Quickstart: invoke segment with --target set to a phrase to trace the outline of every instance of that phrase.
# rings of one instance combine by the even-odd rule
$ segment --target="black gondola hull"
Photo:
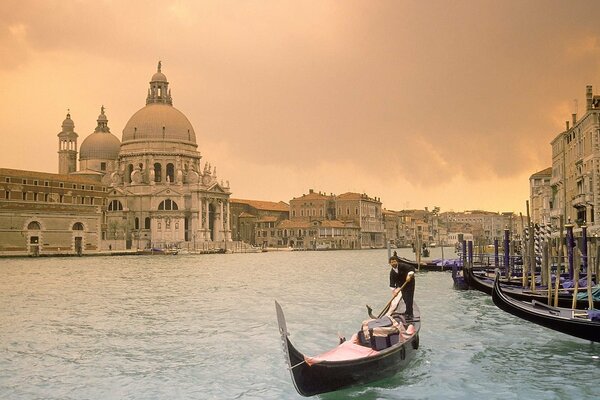
[[[577,310],[566,308],[558,308],[546,306],[535,302],[526,302],[513,299],[504,293],[502,288],[497,278],[493,286],[492,297],[493,301],[496,306],[506,312],[518,317],[553,330],[561,332],[579,338],[596,342],[600,342],[600,322],[591,321],[590,319],[575,316],[578,314],[587,314],[582,310]]]
[[[523,301],[530,301],[535,300],[541,303],[547,303],[547,296],[545,295],[533,293],[527,289],[524,289],[515,285],[509,285],[501,284],[505,294],[512,298]],[[475,274],[471,268],[464,268],[463,271],[465,280],[471,288],[481,291],[492,296],[494,281],[489,279],[482,279]],[[572,295],[559,294],[558,299],[558,306],[564,308],[570,308],[572,305]],[[576,302],[576,309],[587,309],[589,306],[588,300],[577,299]],[[600,301],[593,301],[594,308],[600,308]]]
[[[295,348],[289,339],[284,316],[280,306],[276,303],[279,327],[284,351],[286,356],[293,383],[298,393],[304,396],[311,396],[383,379],[394,375],[406,367],[411,360],[419,346],[419,336],[420,321],[412,322],[417,332],[406,341],[381,351],[377,355],[344,361],[324,361],[310,365],[305,361],[305,356]],[[415,303],[414,307],[415,315],[418,315],[418,308]]]

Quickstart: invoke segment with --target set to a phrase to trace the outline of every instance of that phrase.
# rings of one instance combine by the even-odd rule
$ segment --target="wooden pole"
[[[527,199],[526,203],[527,215],[527,222],[529,229],[529,240],[530,262],[529,267],[531,275],[531,290],[535,293],[535,273],[536,267],[535,256],[534,231],[533,226],[530,215],[529,205],[529,201]]]
[[[420,234],[419,236],[418,231],[415,227],[415,240],[416,238],[415,250],[417,265],[417,270],[420,271],[421,257],[421,251]]]
[[[579,286],[580,261],[580,256],[578,246],[576,246],[572,249],[574,250],[573,259],[573,267],[574,271],[573,275],[574,287],[572,302],[572,309],[576,309],[577,297]]]
[[[560,277],[562,270],[562,262],[564,255],[564,220],[563,216],[560,216],[560,224],[559,241],[557,249],[558,254],[558,258],[557,269],[555,280],[554,305],[556,308],[558,305],[558,293],[560,285]]]
[[[586,273],[588,304],[588,309],[593,309],[592,287],[591,285],[592,275],[590,270],[593,270],[593,265],[588,258],[586,265]],[[591,254],[591,241],[590,243],[586,243],[587,247],[586,252],[587,255]]]
[[[550,306],[551,298],[550,300],[551,286],[551,279],[549,278],[551,273],[551,263],[549,259],[550,251],[549,244],[546,240],[543,245],[542,262],[542,271],[545,271],[544,275],[546,275],[547,284],[549,289],[548,292],[548,297],[547,302]]]
[[[525,239],[523,231],[522,246],[523,251],[522,258],[522,287],[526,287],[527,285],[527,266],[529,262],[528,252],[529,248],[528,243]],[[521,226],[525,229],[525,225],[524,220],[522,213],[520,213],[521,222]]]

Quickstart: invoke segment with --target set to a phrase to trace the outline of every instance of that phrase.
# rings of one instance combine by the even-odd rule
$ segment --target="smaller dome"
[[[80,160],[90,160],[94,159],[99,160],[117,160],[119,153],[121,144],[118,138],[109,132],[96,131],[87,137],[82,143],[80,149]]]
[[[151,79],[151,82],[168,82],[166,77],[162,72],[158,72],[154,74]]]
[[[72,131],[74,128],[74,123],[71,117],[69,112],[66,116],[66,119],[63,121],[62,126],[63,130],[68,130]]]

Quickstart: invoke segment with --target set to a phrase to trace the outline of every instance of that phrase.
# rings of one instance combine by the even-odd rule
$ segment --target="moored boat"
[[[419,346],[420,313],[416,303],[413,304],[414,318],[406,331],[400,334],[399,341],[389,347],[379,350],[374,350],[370,347],[361,345],[356,334],[349,340],[343,342],[334,348],[317,356],[309,357],[297,350],[290,340],[285,318],[282,308],[277,301],[275,303],[280,334],[286,359],[293,383],[298,393],[304,396],[309,396],[333,391],[356,385],[372,382],[394,375],[406,367],[414,356]]]
[[[547,292],[538,291],[534,292],[529,288],[520,287],[515,280],[511,284],[505,283],[499,283],[502,287],[505,293],[512,298],[524,301],[530,301],[535,300],[539,303],[547,303],[548,299]],[[481,291],[492,296],[494,280],[478,276],[474,272],[472,268],[463,268],[463,273],[466,281],[471,288]],[[558,299],[558,307],[569,308],[572,304],[572,295],[560,289]],[[584,309],[588,308],[589,304],[587,299],[576,299],[576,309]],[[594,299],[593,307],[600,310],[600,301]]]
[[[569,335],[595,342],[600,342],[600,315],[594,320],[596,314],[600,314],[600,311],[552,307],[535,300],[528,302],[516,300],[506,295],[499,281],[499,273],[494,282],[492,294],[492,298],[495,305],[499,308],[515,316],[537,324]]]

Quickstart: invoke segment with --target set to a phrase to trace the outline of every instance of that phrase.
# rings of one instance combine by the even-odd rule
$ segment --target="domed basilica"
[[[59,135],[59,173],[81,175],[100,180],[108,192],[102,224],[102,241],[109,247],[111,242],[125,241],[126,248],[144,248],[177,246],[191,248],[209,242],[231,242],[230,219],[230,194],[229,183],[217,180],[216,168],[207,163],[202,164],[193,126],[185,115],[174,107],[168,80],[161,70],[160,61],[156,73],[152,76],[146,99],[146,105],[133,114],[123,129],[121,142],[110,131],[104,106],[99,114],[95,131],[86,138],[81,145],[79,156],[80,166],[79,171],[75,171],[77,134],[69,114],[63,123],[63,129]]]

